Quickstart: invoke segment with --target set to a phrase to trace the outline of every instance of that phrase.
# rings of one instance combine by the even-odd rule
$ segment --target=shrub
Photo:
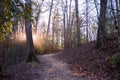
[[[120,53],[115,53],[117,54],[112,55],[110,61],[111,64],[113,68],[117,67],[120,62]]]

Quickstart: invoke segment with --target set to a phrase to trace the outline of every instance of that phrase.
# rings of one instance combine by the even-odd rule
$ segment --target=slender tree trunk
[[[73,30],[74,26],[73,28],[74,25],[74,22],[76,17],[75,16],[75,12],[76,11],[72,12],[72,16],[71,23],[71,47],[73,47],[74,46],[73,39],[75,40],[74,36],[75,34]]]
[[[3,51],[2,46],[2,41],[0,41],[0,73],[2,73],[2,53],[3,55],[2,51],[3,53],[2,49]],[[1,6],[4,8],[0,8],[0,11],[4,13],[7,11],[4,11],[5,6]],[[1,28],[3,24],[0,24],[0,26]],[[3,1],[0,1],[0,3],[3,3]],[[2,23],[1,19],[0,22],[1,23]],[[1,35],[1,31],[0,34]],[[3,13],[3,15],[4,15],[4,14]],[[1,16],[2,16],[2,15],[1,14]],[[0,36],[0,37],[1,37],[2,36]]]
[[[120,0],[119,0],[118,4],[119,2],[118,12],[117,10],[118,18],[118,32],[119,38],[118,39],[120,43]]]
[[[54,33],[55,23],[54,25],[55,21],[54,23],[55,19],[55,17],[53,17],[53,21],[52,32],[52,48],[54,51]]]
[[[40,3],[39,5],[39,0],[37,0],[37,2],[38,4],[37,4],[39,8],[39,9],[37,13],[37,18],[35,20],[36,24],[35,22],[35,27],[36,31],[35,29],[36,32],[34,33],[37,33],[37,29],[38,25],[41,12],[41,8],[44,1],[45,0],[42,0],[41,5]]]
[[[97,23],[99,26],[99,18],[100,20],[99,10],[97,6],[98,4],[97,5],[97,0],[94,0],[95,8],[96,8],[97,16],[98,23]],[[99,37],[98,33],[99,31],[99,27],[96,34],[98,35],[94,38],[97,39],[97,43],[96,46],[98,46],[99,42],[98,44],[99,40],[99,38],[97,37]]]
[[[103,47],[101,48],[105,47],[106,39],[105,26],[106,28],[106,10],[107,4],[107,0],[101,0],[100,3],[100,16],[98,28],[97,39],[97,47]]]
[[[66,48],[66,21],[65,17],[66,19],[65,12],[65,5],[63,6],[62,7],[63,18],[63,22],[64,32],[64,48]],[[63,5],[63,2],[62,3]]]
[[[111,0],[111,4],[112,12],[114,19],[114,24],[115,28],[119,27],[117,25],[117,21],[115,13],[115,10],[113,10],[114,8],[113,1]],[[114,32],[114,27],[112,31]]]
[[[51,0],[50,12],[49,13],[48,25],[47,30],[46,39],[47,39],[50,27],[51,17],[52,8],[53,4],[53,0]]]
[[[17,40],[18,36],[18,20],[15,16],[14,21],[15,21],[14,30],[14,40]]]
[[[95,8],[96,8],[98,21],[99,21],[99,13],[97,5],[97,0],[94,0]]]
[[[69,21],[68,8],[68,0],[66,0],[65,8],[65,12],[66,18],[65,17],[66,21],[66,48],[69,48],[69,27],[70,29]]]
[[[78,0],[75,0],[75,6],[76,16],[76,20],[77,32],[77,47],[81,46],[80,45],[80,31],[79,18],[79,13],[78,4]]]
[[[88,0],[86,0],[86,42],[90,41],[89,40],[89,38],[88,33],[89,35],[88,28]]]
[[[117,25],[118,29],[118,40],[120,43],[120,0],[116,0],[116,4],[117,14],[117,21],[118,27]]]
[[[71,42],[71,32],[72,28],[71,21],[71,4],[72,0],[70,0],[69,11],[69,18],[68,25],[69,23],[68,28],[68,39],[69,47],[72,47]]]
[[[0,42],[0,72],[2,72],[2,44]]]

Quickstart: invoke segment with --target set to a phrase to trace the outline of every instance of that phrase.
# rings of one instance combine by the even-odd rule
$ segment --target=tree
[[[46,40],[47,40],[48,35],[50,27],[51,15],[53,3],[53,0],[51,0],[50,12],[49,13],[48,25],[47,29]]]
[[[31,13],[32,10],[31,5],[31,0],[26,0],[25,9],[25,24],[26,38],[26,43],[28,56],[26,62],[36,61],[39,62],[35,54],[34,43],[33,45],[32,31],[31,17],[32,16]]]
[[[75,8],[76,16],[76,20],[77,32],[77,47],[81,46],[80,45],[80,31],[79,18],[79,13],[78,4],[78,0],[75,0]]]
[[[88,4],[88,0],[86,0],[86,42],[90,41],[89,40],[88,31],[88,6],[89,8]]]
[[[58,9],[54,11],[53,20],[52,33],[52,48],[55,49],[59,46],[59,44],[60,38],[59,40],[60,34],[60,30],[61,32],[60,25],[60,15]]]
[[[97,0],[94,0],[95,7],[97,14],[97,18],[99,21],[99,10],[97,4],[98,6],[98,4]]]
[[[44,0],[40,1],[39,0],[35,0],[36,4],[35,3],[34,7],[35,5],[33,13],[34,11],[35,13],[35,19],[33,20],[35,20],[33,24],[34,24],[35,30],[35,32],[37,32],[38,22],[39,24],[40,15],[42,12],[42,6],[44,2]]]
[[[64,29],[63,27],[64,31],[64,48],[67,48],[67,42],[66,29],[66,10],[67,6],[68,5],[64,4],[63,0],[61,0],[62,7],[63,19],[63,25]]]
[[[17,8],[19,7],[13,2],[16,0],[1,0],[0,3],[0,8],[1,6],[0,13],[1,11],[0,16],[0,76],[3,77],[7,77],[9,76],[5,74],[1,74],[2,72],[2,60],[3,56],[2,58],[3,50],[3,42],[8,42],[6,41],[9,35],[12,30],[11,26],[13,25],[12,22],[12,20],[10,20],[16,16],[17,18],[18,14],[19,16],[21,11]]]
[[[107,4],[107,0],[100,0],[100,16],[98,26],[97,40],[97,47],[105,47],[106,39],[105,26],[106,28],[106,10]]]
[[[71,14],[71,10],[72,0],[70,0],[69,7],[68,6],[69,10],[68,21],[67,29],[68,41],[68,47],[69,49],[72,45],[71,44],[71,36],[72,26],[72,22],[71,17],[72,19]]]
[[[112,16],[114,20],[114,25],[116,29],[118,28],[117,24],[117,20],[116,17],[117,17],[115,13],[113,2],[114,3],[112,0],[110,1],[111,7]],[[114,29],[113,30],[114,32]]]
[[[116,6],[117,11],[116,9],[117,15],[117,23],[118,27],[117,25],[118,29],[118,39],[120,43],[120,0],[115,0]]]

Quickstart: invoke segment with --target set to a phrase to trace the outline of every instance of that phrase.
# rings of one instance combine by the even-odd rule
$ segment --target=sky
[[[19,0],[23,3],[25,3],[25,0]]]
[[[84,0],[79,0],[79,14],[83,14],[83,11],[84,11],[84,5],[83,4],[84,4]],[[48,20],[48,16],[49,16],[49,11],[48,11],[42,15],[42,20],[44,20],[46,22],[46,20]],[[72,5],[73,7],[72,8],[74,8],[74,4],[76,4],[74,3],[74,0],[72,0]],[[45,0],[45,3],[47,3],[49,1],[49,5],[50,5],[50,0]],[[54,0],[54,4],[57,0]],[[70,0],[67,0],[70,1]],[[61,8],[58,8],[61,9]],[[68,2],[69,3],[69,2]],[[61,6],[60,7],[61,7]]]
[[[44,7],[42,7],[42,11],[46,10],[47,8],[48,10],[48,11],[46,11],[43,15],[43,12],[39,20],[39,25],[38,26],[42,25],[40,24],[44,22],[46,23],[46,27],[47,27],[48,21],[49,13],[49,9],[51,4],[51,0],[44,0]],[[89,8],[89,21],[90,21],[89,25],[92,25],[90,24],[94,23],[96,22],[92,21],[97,19],[96,16],[96,12],[94,4],[95,3],[91,1],[95,1],[94,0],[90,0],[91,2],[88,6]],[[85,1],[87,0],[78,0],[79,4],[78,2],[79,10],[79,15],[83,17],[84,21],[86,19],[85,14],[86,6]],[[72,0],[72,10],[76,9],[75,8],[75,4],[74,0]],[[60,1],[61,0],[54,0],[53,4],[54,3],[54,7],[57,2],[58,4],[58,1]],[[24,3],[25,3],[25,0],[20,0]],[[61,7],[59,4],[58,8],[61,9]],[[53,13],[55,6],[54,8],[53,6],[52,13]],[[52,15],[51,17],[51,23],[52,21]],[[68,0],[68,4],[69,2],[71,0]],[[63,11],[59,12],[62,13],[62,12]],[[34,1],[35,1],[36,0],[34,0]],[[42,0],[40,0],[40,1],[41,1]],[[93,23],[91,23],[91,22],[92,22]]]
[[[84,17],[84,16],[85,12],[84,14],[86,7],[85,1],[87,0],[78,0],[79,10],[79,12],[80,16]],[[94,3],[90,4],[91,7],[89,7],[91,11],[88,12],[90,12],[89,15],[94,16],[96,16],[95,8]],[[49,10],[48,11],[41,15],[41,19],[47,23],[48,22]],[[44,0],[44,4],[45,3],[43,8],[42,9],[43,11],[49,8],[51,0]],[[75,2],[74,4],[74,0],[72,0],[72,8],[74,8]],[[53,0],[53,3],[60,1],[61,0]],[[23,3],[25,3],[25,0],[19,0]],[[68,4],[69,2],[71,0],[68,0]],[[91,0],[89,1],[93,1],[95,0]],[[37,0],[40,1],[42,0]],[[34,1],[35,1],[36,0],[34,0]],[[63,1],[64,1],[65,0],[63,0]],[[54,3],[54,5],[55,5],[55,4]],[[60,9],[61,9],[61,8],[60,7]]]

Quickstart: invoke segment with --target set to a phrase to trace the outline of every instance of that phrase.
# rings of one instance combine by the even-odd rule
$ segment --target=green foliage
[[[5,40],[6,38],[9,34],[10,33],[12,32],[12,27],[14,22],[13,19],[15,16],[16,18],[24,15],[21,13],[23,13],[17,5],[16,7],[16,2],[15,4],[14,0],[0,0],[0,8],[1,6],[0,12],[1,10],[0,17],[0,42],[6,41]]]
[[[6,36],[10,35],[8,34],[12,32],[12,26],[11,28],[12,22],[8,22],[6,23],[0,27],[0,35],[1,33],[0,38],[0,43],[4,41],[6,38]]]
[[[110,62],[112,65],[112,67],[117,67],[119,62],[120,62],[120,53],[115,53],[117,54],[112,55],[110,61]]]

